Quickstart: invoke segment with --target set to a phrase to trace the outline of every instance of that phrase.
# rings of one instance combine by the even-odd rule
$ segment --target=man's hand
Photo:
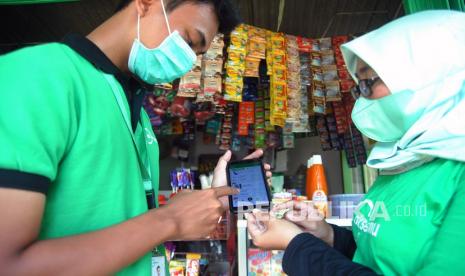
[[[219,160],[216,167],[215,167],[213,179],[212,183],[212,187],[222,187],[227,185],[227,180],[226,169],[227,165],[231,158],[231,151],[228,150]],[[260,158],[263,154],[263,150],[259,149],[251,154],[245,157],[244,160],[251,159],[256,159]],[[272,174],[270,170],[271,170],[271,166],[265,163],[264,168],[265,169],[267,178],[271,178]],[[228,199],[225,195],[225,197],[220,198],[221,202],[222,202],[224,207],[228,209]]]
[[[167,213],[170,220],[174,221],[175,229],[172,239],[181,240],[193,240],[203,238],[210,234],[216,227],[220,218],[226,210],[219,199],[220,197],[224,197],[238,193],[236,189],[229,187],[221,187],[198,191],[184,190],[171,199],[168,204],[159,209]]]

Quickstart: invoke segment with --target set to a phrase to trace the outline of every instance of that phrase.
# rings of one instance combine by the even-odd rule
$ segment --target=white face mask
[[[161,2],[163,11],[168,29],[170,35],[156,48],[150,49],[143,45],[140,39],[140,15],[138,15],[137,28],[137,38],[134,40],[129,57],[128,64],[128,69],[146,83],[155,84],[168,83],[186,74],[193,66],[196,60],[196,54],[181,36],[178,31],[171,32],[171,31],[164,5],[163,0]]]

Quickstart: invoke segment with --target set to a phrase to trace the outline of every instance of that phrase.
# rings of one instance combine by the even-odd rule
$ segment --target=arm
[[[39,233],[45,202],[45,196],[39,193],[20,190],[0,188],[0,248],[0,275],[30,275],[32,270],[38,275],[63,275],[71,272],[77,275],[105,275],[113,273],[130,264],[149,251],[155,246],[172,237],[176,225],[162,209],[151,211],[133,219],[106,229],[90,233],[57,239],[41,241],[37,240]],[[153,229],[158,229],[155,236]]]
[[[266,249],[272,249],[285,250],[283,261],[283,268],[286,273],[291,276],[320,275],[377,275],[370,269],[352,261],[325,242],[311,234],[305,232],[295,224],[283,219],[275,219],[270,217],[269,214],[254,210],[254,214],[247,214],[248,229],[256,246]]]
[[[300,276],[307,275],[377,275],[370,269],[362,265],[353,262],[345,256],[319,239],[308,233],[303,233],[294,237],[285,250],[283,261],[283,269],[289,276],[298,275]]]
[[[330,225],[333,231],[333,248],[335,249],[348,258],[351,259],[353,258],[355,251],[357,247],[352,233],[351,231],[341,227],[334,225]]]
[[[153,210],[125,222],[95,232],[49,240],[38,240],[42,216],[46,198],[42,193],[21,190],[0,188],[0,275],[31,275],[32,270],[37,275],[63,275],[71,273],[77,275],[107,275],[112,274],[129,265],[161,243],[170,239],[188,239],[204,237],[214,230],[220,217],[224,210],[218,198],[234,192],[229,186],[220,188],[202,191],[181,193],[165,207]]]

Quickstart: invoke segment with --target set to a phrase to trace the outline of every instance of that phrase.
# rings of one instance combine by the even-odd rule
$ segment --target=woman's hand
[[[328,244],[328,245],[333,246],[334,240],[334,233],[332,227],[324,220],[324,216],[317,210],[311,202],[298,202],[290,201],[285,203],[277,205],[273,207],[272,212],[277,212],[281,210],[291,210],[286,212],[284,216],[285,219],[296,224],[304,231],[310,233],[315,236],[319,238]]]
[[[284,250],[295,236],[303,232],[300,228],[293,223],[283,219],[278,219],[271,217],[268,213],[257,210],[254,210],[253,213],[246,214],[248,231],[253,239],[253,243],[257,246],[264,249],[279,250]]]

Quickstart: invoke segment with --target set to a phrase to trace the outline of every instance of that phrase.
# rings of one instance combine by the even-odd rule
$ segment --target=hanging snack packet
[[[332,44],[336,47],[340,46],[342,44],[347,42],[348,40],[348,36],[343,35],[341,36],[336,36],[332,37]]]
[[[245,63],[245,68],[244,77],[259,77],[259,73],[260,59],[258,59],[251,57],[247,57]]]
[[[327,102],[340,101],[342,100],[342,96],[340,92],[340,85],[339,81],[326,81],[325,84],[326,91],[325,92],[326,96],[326,100]]]
[[[204,55],[204,59],[216,59],[223,58],[224,40],[224,35],[220,33],[218,33],[214,38],[210,46],[210,47]]]
[[[336,65],[326,65],[322,66],[322,75],[323,81],[333,81],[338,80],[338,71]]]
[[[321,51],[321,65],[333,65],[335,64],[335,60],[334,53],[332,50]]]
[[[213,96],[218,93],[222,93],[222,80],[221,76],[217,75],[213,76],[207,76],[203,78],[203,93],[206,95],[204,96],[210,100],[208,101],[213,101]]]
[[[179,86],[179,88],[177,96],[180,97],[195,98],[200,91],[201,87],[201,71],[191,71],[182,77]]]
[[[312,52],[311,55],[311,64],[312,68],[314,66],[320,67],[322,64],[322,57],[320,52]]]
[[[332,102],[332,104],[335,120],[336,118],[337,133],[340,134],[344,134],[348,129],[348,122],[346,112],[342,101],[338,102]]]
[[[313,112],[315,113],[322,114],[326,114],[326,102],[324,98],[323,99],[319,98],[314,98],[313,101]]]
[[[326,93],[325,95],[326,89],[324,83],[318,82],[313,82],[312,91],[312,96],[313,100],[323,100],[325,99]]]
[[[331,50],[332,48],[332,39],[328,37],[329,38],[322,38],[318,39],[320,51]]]
[[[266,30],[251,26],[248,26],[248,37],[247,52],[247,56],[250,57],[258,59],[264,59],[266,58],[265,54],[266,50]]]
[[[274,82],[278,82],[282,83],[286,82],[287,76],[286,68],[282,67],[276,67],[272,69],[272,77]]]
[[[312,40],[308,38],[298,37],[297,36],[298,47],[300,52],[310,53],[312,50]]]
[[[342,93],[350,93],[350,92],[355,85],[356,85],[354,81],[352,80],[341,80],[340,83],[340,88]]]
[[[204,59],[203,66],[203,75],[206,76],[212,76],[219,75],[221,76],[223,68],[223,61],[220,57],[219,59]]]
[[[351,79],[350,75],[347,69],[345,68],[338,68],[338,75],[340,80],[347,80]]]

